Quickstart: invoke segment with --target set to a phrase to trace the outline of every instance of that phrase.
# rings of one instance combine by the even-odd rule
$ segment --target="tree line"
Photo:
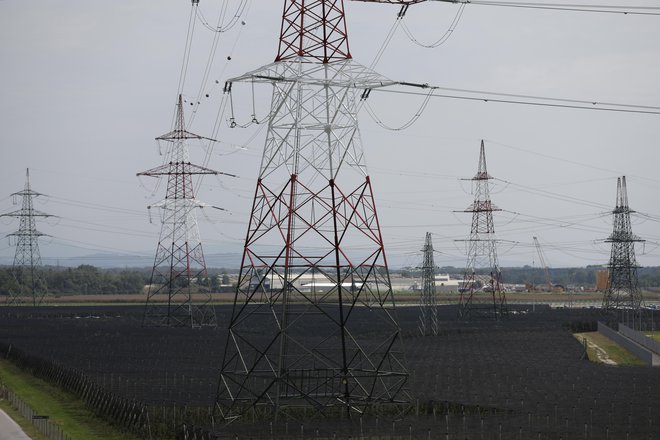
[[[145,286],[150,282],[151,268],[102,269],[91,265],[81,265],[74,268],[47,266],[38,268],[37,277],[40,288],[51,294],[121,294],[142,293]],[[596,283],[596,272],[607,268],[598,266],[590,266],[583,268],[550,268],[549,272],[552,283],[556,285],[582,287],[593,287]],[[544,269],[527,266],[501,269],[504,283],[542,285],[547,283]],[[227,288],[230,283],[229,273],[234,273],[238,271],[222,268],[208,270],[208,278],[197,280],[198,287],[216,292]],[[0,295],[6,295],[10,292],[18,292],[25,288],[18,282],[12,267],[0,267]],[[638,268],[639,287],[644,288],[660,288],[660,267]],[[436,273],[446,273],[460,279],[463,275],[463,268],[449,266],[438,268]],[[403,268],[392,272],[399,272],[405,277],[421,277],[421,271],[416,268]]]
[[[67,268],[46,266],[37,268],[35,273],[39,286],[50,294],[111,294],[140,293],[148,282],[151,274],[151,270],[121,269],[100,269],[90,265],[81,265],[75,268]],[[28,288],[19,282],[16,275],[16,269],[9,267],[2,267],[0,271],[0,293],[5,295],[9,292],[19,292]]]
[[[36,282],[40,290],[46,291],[50,294],[128,294],[142,293],[145,286],[150,282],[151,274],[151,268],[102,269],[91,265],[81,265],[73,268],[46,266],[36,268]],[[30,286],[22,286],[16,275],[16,269],[9,267],[0,267],[0,295],[5,295],[26,290]],[[215,290],[219,289],[223,282],[229,283],[225,270],[209,270],[209,277],[197,281],[199,285]],[[24,268],[20,270],[30,270]]]

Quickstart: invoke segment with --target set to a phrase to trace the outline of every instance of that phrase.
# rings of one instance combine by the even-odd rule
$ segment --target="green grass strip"
[[[647,331],[642,332],[647,336],[651,338],[656,341],[660,342],[660,331],[651,332]]]
[[[98,417],[85,406],[84,402],[73,395],[62,390],[58,387],[23,372],[6,360],[0,360],[0,381],[21,399],[35,410],[37,414],[49,416],[50,420],[60,426],[62,430],[74,440],[139,440],[135,436],[121,431]],[[33,439],[41,439],[45,437],[34,436]],[[11,412],[7,411],[10,416],[16,420]],[[21,427],[25,426],[18,422]]]
[[[627,350],[603,335],[597,332],[589,332],[587,333],[583,333],[575,334],[576,338],[581,341],[585,338],[606,352],[608,357],[618,365],[630,365],[645,366],[644,362]],[[588,349],[589,360],[596,362],[601,362],[595,350]]]

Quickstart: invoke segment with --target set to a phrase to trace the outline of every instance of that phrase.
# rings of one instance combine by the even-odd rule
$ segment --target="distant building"
[[[506,292],[518,292],[518,293],[522,292],[526,292],[529,290],[527,285],[523,284],[504,284],[503,287]]]
[[[458,292],[459,287],[462,283],[462,280],[451,278],[450,274],[436,274],[435,277],[435,284],[436,292]],[[408,289],[411,290],[417,291],[421,289],[421,279],[418,279],[409,279],[408,285],[409,285]]]
[[[609,271],[606,269],[602,270],[597,270],[596,273],[596,289],[599,290],[605,290],[608,288],[609,282]]]
[[[439,274],[435,276],[435,284],[437,292],[458,292],[459,286],[462,282],[462,280],[456,279],[452,279],[449,274]]]

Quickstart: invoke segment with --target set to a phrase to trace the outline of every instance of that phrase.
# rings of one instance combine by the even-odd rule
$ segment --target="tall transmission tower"
[[[179,96],[174,130],[155,139],[170,142],[165,163],[161,166],[136,174],[140,176],[167,177],[167,187],[165,199],[152,206],[160,209],[162,225],[144,311],[143,326],[193,327],[210,326],[214,327],[218,324],[215,311],[211,302],[210,284],[203,280],[209,280],[195,213],[195,209],[204,206],[194,197],[193,176],[226,174],[190,163],[187,142],[191,140],[212,140],[187,131],[185,126],[182,97]],[[194,300],[193,295],[200,299]]]
[[[474,314],[489,315],[496,319],[500,319],[508,312],[504,290],[502,284],[502,276],[498,261],[493,216],[493,212],[501,210],[491,203],[489,182],[492,178],[487,171],[484,143],[482,139],[477,174],[471,179],[475,196],[474,201],[464,212],[472,212],[472,221],[470,235],[467,240],[468,246],[468,257],[462,285],[460,289],[459,316],[463,318],[468,318]],[[481,268],[490,271],[485,277],[480,277],[476,271]]]
[[[423,249],[422,278],[422,289],[420,297],[420,310],[419,329],[422,336],[429,335],[438,335],[437,297],[435,281],[435,273],[434,252],[431,233],[427,232]]]
[[[286,417],[302,405],[324,415],[364,413],[372,405],[408,402],[406,387],[408,375],[402,352],[400,330],[395,314],[391,283],[371,182],[364,160],[357,119],[360,94],[366,90],[394,83],[351,59],[342,0],[309,1],[285,0],[277,61],[228,82],[226,91],[237,81],[272,84],[272,100],[265,145],[248,226],[240,274],[218,386],[217,407],[226,421],[254,412],[269,417]]]
[[[608,310],[620,310],[632,312],[633,325],[638,325],[643,301],[641,291],[638,286],[637,265],[635,254],[634,243],[644,241],[632,232],[630,214],[636,212],[629,208],[627,191],[626,178],[624,176],[617,179],[617,188],[616,205],[613,211],[613,232],[605,241],[611,243],[611,252],[608,266],[609,272],[609,282],[603,298],[603,309]]]
[[[540,244],[536,236],[534,236],[533,239],[536,250],[539,257],[539,263],[544,273],[546,284],[548,291],[551,292],[553,291],[553,285],[551,279],[550,272],[547,264]]]
[[[47,291],[45,280],[40,276],[39,271],[41,264],[41,259],[38,241],[39,237],[46,235],[36,230],[36,219],[50,217],[52,215],[35,210],[33,206],[33,198],[43,195],[31,189],[29,175],[29,169],[27,169],[24,190],[11,194],[15,198],[21,197],[22,201],[20,210],[1,215],[19,219],[19,230],[7,236],[16,238],[16,248],[12,271],[18,287],[15,292],[10,292],[10,297],[6,300],[9,305],[28,304],[37,306],[41,304]]]

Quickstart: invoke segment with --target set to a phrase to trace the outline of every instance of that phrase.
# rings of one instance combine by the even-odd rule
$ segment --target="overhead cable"
[[[464,3],[460,5],[460,6],[449,27],[439,39],[432,43],[425,44],[421,42],[415,37],[410,29],[402,19],[401,25],[404,31],[410,40],[414,43],[422,47],[427,48],[435,48],[441,45],[447,41],[451,36],[458,25],[462,17],[466,4]]]
[[[501,1],[475,0],[474,1],[458,2],[486,6],[509,7],[515,8],[532,9],[550,10],[576,12],[603,13],[630,15],[641,15],[656,16],[660,15],[660,7],[655,7],[635,5],[596,5],[573,3],[559,3],[527,2]],[[459,1],[439,0],[454,3]]]
[[[441,93],[435,93],[431,96],[435,98],[453,99],[488,102],[545,107],[615,112],[660,115],[660,106],[651,106],[631,104],[601,102],[597,100],[583,100],[547,97],[539,96],[492,92],[463,89],[457,89],[404,82],[399,82],[398,85],[453,92],[455,94]],[[376,88],[372,90],[384,93],[425,96],[426,93],[403,90],[393,90],[385,88]],[[469,96],[471,95],[482,95],[480,96]]]

